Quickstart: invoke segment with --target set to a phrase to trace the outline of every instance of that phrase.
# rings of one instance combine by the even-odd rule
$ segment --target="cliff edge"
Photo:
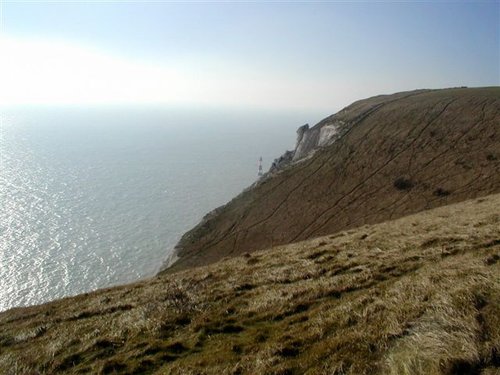
[[[375,97],[356,102],[312,127],[306,125],[298,129],[297,149],[285,155],[278,167],[274,168],[258,182],[227,204],[206,217],[201,223],[183,236],[176,248],[177,259],[168,272],[211,263],[226,257],[303,240],[359,226],[381,222],[439,206],[493,193],[500,192],[500,87],[484,88],[461,88],[437,90],[419,90]]]

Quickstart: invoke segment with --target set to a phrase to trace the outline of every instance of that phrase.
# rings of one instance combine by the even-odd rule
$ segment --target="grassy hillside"
[[[424,210],[484,195],[500,192],[500,87],[488,88],[431,90],[409,92],[371,98],[357,102],[319,123],[313,130],[340,120],[347,132],[332,145],[320,149],[312,156],[265,179],[218,210],[182,238],[178,246],[180,258],[170,271],[211,263],[222,258],[282,244],[290,243],[368,224],[381,222]]]
[[[0,374],[75,374],[79,373],[202,374],[498,374],[500,362],[500,194],[427,211],[400,219],[228,259],[215,264],[170,275],[165,274],[140,283],[99,291],[34,307],[14,309],[0,314]]]

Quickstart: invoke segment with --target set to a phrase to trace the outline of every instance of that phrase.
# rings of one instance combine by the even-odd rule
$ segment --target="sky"
[[[188,108],[192,106],[332,111],[364,97],[420,88],[500,85],[500,1],[452,2],[260,2],[215,2],[51,1],[0,1],[0,105],[39,104],[122,104],[155,103]]]

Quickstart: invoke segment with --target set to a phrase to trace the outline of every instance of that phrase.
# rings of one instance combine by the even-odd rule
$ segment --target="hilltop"
[[[82,295],[33,307],[13,309],[0,314],[0,373],[5,374],[126,374],[394,374],[496,374],[500,365],[500,194],[418,213],[396,220],[227,259],[212,265],[158,276],[150,280]]]
[[[347,229],[385,221],[428,209],[481,196],[500,192],[500,88],[463,88],[436,90],[421,90],[374,97],[356,102],[312,127],[299,127],[297,148],[283,156],[276,167],[257,183],[224,206],[207,215],[201,223],[183,236],[176,248],[178,259],[168,272],[211,263],[223,258],[287,243],[291,243]]]

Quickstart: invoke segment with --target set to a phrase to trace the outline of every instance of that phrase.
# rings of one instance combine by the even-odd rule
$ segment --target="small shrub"
[[[497,160],[497,156],[493,154],[488,154],[486,157],[487,160],[489,161],[493,161]]]
[[[55,371],[64,371],[68,370],[73,367],[78,365],[83,359],[80,354],[76,353],[78,354],[73,354],[63,359],[62,362],[58,363],[55,367]]]
[[[298,355],[299,354],[299,350],[297,348],[291,347],[285,347],[278,352],[279,355],[285,357],[294,357]]]
[[[487,248],[492,247],[499,245],[500,245],[500,238],[498,239],[494,239],[483,244],[483,247]]]
[[[426,249],[428,248],[437,246],[440,242],[440,239],[438,238],[430,238],[421,243],[420,246],[421,248]]]
[[[293,309],[293,313],[295,313],[295,314],[304,312],[308,310],[310,306],[310,303],[300,303]]]
[[[279,350],[278,350],[277,354],[283,357],[295,357],[299,355],[300,353],[300,349],[302,345],[302,343],[298,341],[295,341],[286,346]]]
[[[174,322],[176,325],[185,326],[191,323],[191,319],[188,315],[184,314],[183,314],[175,318]]]
[[[135,373],[147,373],[152,370],[156,367],[154,362],[150,359],[145,359],[140,362],[139,366],[136,370]]]
[[[188,350],[188,348],[184,346],[181,342],[176,342],[166,347],[167,351],[170,351],[171,353],[180,354]]]
[[[434,197],[435,196],[441,197],[450,195],[450,191],[446,190],[442,188],[437,188],[433,193]]]
[[[223,333],[229,334],[232,333],[238,333],[244,330],[243,329],[241,326],[230,324],[228,324],[223,326],[220,332]]]
[[[269,338],[268,334],[264,332],[260,332],[255,336],[255,340],[257,343],[261,343],[265,342]]]
[[[336,299],[339,299],[341,297],[342,293],[337,289],[333,289],[333,290],[327,292],[326,296],[329,297]]]
[[[252,265],[258,263],[259,261],[259,259],[255,257],[250,257],[252,258],[248,258],[247,263],[248,265]]]
[[[0,336],[0,347],[3,346],[9,346],[15,343],[15,340],[10,336],[3,334],[1,335]]]
[[[248,283],[245,283],[235,287],[236,292],[237,291],[245,291],[253,289],[254,287],[253,285]]]
[[[233,353],[237,354],[241,354],[243,351],[241,345],[234,344],[236,345],[233,345],[231,349]]]
[[[222,324],[219,322],[216,323],[207,325],[208,326],[201,327],[201,332],[205,334],[205,335],[222,334],[231,334],[243,332],[244,328],[238,325],[233,324],[229,323],[225,324]]]
[[[326,250],[322,250],[317,252],[316,252],[309,255],[306,258],[310,260],[314,260],[314,259],[318,258],[327,253],[327,251]]]
[[[143,355],[154,355],[163,351],[164,350],[161,346],[155,345],[150,347],[143,352]]]
[[[399,190],[407,190],[411,189],[414,185],[414,184],[411,180],[401,177],[394,181],[394,187]]]
[[[497,254],[493,254],[495,255],[492,255],[485,260],[486,265],[492,265],[496,263],[500,258],[500,256]]]
[[[123,363],[112,360],[110,361],[109,361],[105,364],[104,365],[102,369],[102,374],[110,374],[123,371],[126,370],[127,366]]]

